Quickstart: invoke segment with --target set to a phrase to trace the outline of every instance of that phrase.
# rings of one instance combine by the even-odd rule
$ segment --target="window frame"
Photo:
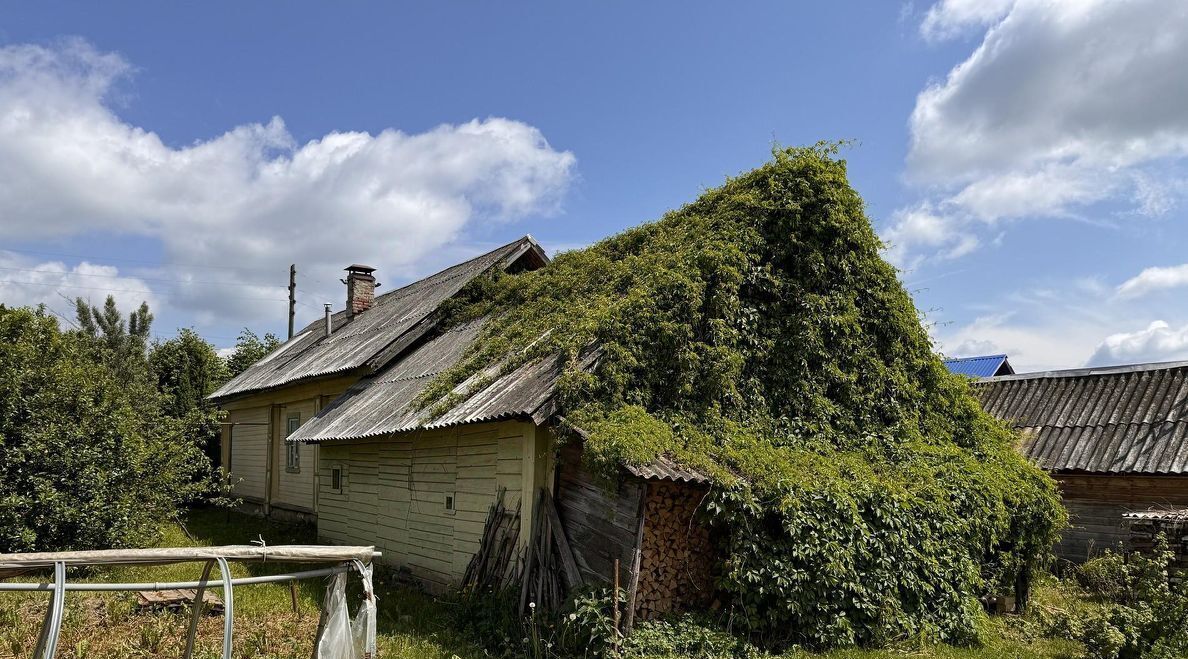
[[[288,473],[301,473],[300,454],[300,444],[288,442],[286,440],[286,458],[285,471]],[[291,413],[286,416],[286,438],[298,429],[301,424],[301,418],[299,413]]]

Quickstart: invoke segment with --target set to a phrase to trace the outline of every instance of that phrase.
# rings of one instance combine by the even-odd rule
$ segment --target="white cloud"
[[[922,248],[926,248],[938,258],[945,259],[957,258],[974,250],[978,245],[977,237],[954,226],[927,204],[912,208],[901,209],[895,213],[892,224],[883,232],[882,238],[888,245],[884,255],[889,261],[902,269],[910,270],[919,265],[923,258],[921,254]]]
[[[1089,360],[1088,365],[1107,365],[1177,360],[1188,360],[1188,325],[1175,329],[1163,320],[1157,320],[1150,323],[1146,329],[1130,332],[1121,332],[1110,335],[1100,343]]]
[[[1127,280],[1117,287],[1118,296],[1124,298],[1135,298],[1144,296],[1157,291],[1188,286],[1188,264],[1178,265],[1178,266],[1146,268],[1137,275]]]
[[[133,67],[117,55],[100,52],[78,39],[53,46],[19,45],[0,48],[0,216],[8,240],[34,241],[97,232],[130,234],[158,239],[175,264],[164,277],[197,280],[218,279],[246,288],[174,285],[168,303],[195,313],[199,322],[219,317],[261,318],[261,303],[230,298],[277,297],[288,263],[299,263],[299,285],[315,302],[340,300],[339,269],[351,262],[370,263],[389,273],[403,271],[457,238],[478,221],[503,222],[527,215],[556,212],[574,174],[575,156],[552,148],[537,128],[510,119],[490,118],[409,134],[392,128],[377,133],[333,132],[299,145],[278,116],[264,123],[237,126],[218,136],[178,148],[165,143],[154,131],[121,120],[109,102],[118,82],[127,78]],[[253,270],[192,272],[184,265],[197,263]]]
[[[44,303],[55,313],[70,321],[74,319],[73,299],[81,297],[100,307],[109,293],[115,298],[121,310],[127,311],[135,308],[142,302],[148,302],[151,308],[156,308],[160,299],[145,281],[134,276],[122,275],[116,267],[82,262],[72,267],[58,261],[39,262],[11,252],[0,251],[0,303],[10,306],[34,306]]]
[[[926,200],[953,232],[979,232],[1000,221],[1022,218],[1075,216],[1102,202],[1132,203],[1139,214],[1160,215],[1173,206],[1180,187],[1164,182],[1174,164],[1188,155],[1188,85],[1181,71],[1188,56],[1188,3],[1161,0],[1053,2],[1049,0],[1028,0],[984,2],[946,0],[931,7],[920,26],[926,39],[944,39],[974,27],[987,26],[982,41],[964,61],[919,93],[910,121],[911,135],[906,174],[909,181],[926,187]]]
[[[1102,336],[1100,324],[1078,317],[1075,321],[1057,314],[1044,312],[1041,304],[1012,304],[1002,301],[1006,310],[984,314],[965,324],[940,326],[934,332],[938,350],[950,357],[972,356],[990,354],[1007,354],[1014,368],[1020,372],[1074,367],[1083,364],[1089,352]]]
[[[944,0],[929,8],[920,26],[920,33],[926,40],[935,41],[952,38],[970,29],[987,25],[997,21],[1009,11],[1014,0]]]

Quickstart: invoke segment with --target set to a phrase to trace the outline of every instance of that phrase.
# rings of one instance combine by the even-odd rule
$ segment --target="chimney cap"
[[[349,272],[356,273],[369,274],[375,271],[377,269],[370,266],[358,264],[353,264],[343,269]]]

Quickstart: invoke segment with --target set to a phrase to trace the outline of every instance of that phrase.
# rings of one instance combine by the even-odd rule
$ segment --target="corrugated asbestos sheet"
[[[1013,369],[1010,365],[1005,354],[994,355],[948,359],[943,362],[951,373],[978,378],[1014,374]]]
[[[314,442],[343,439],[359,439],[393,433],[512,418],[529,418],[541,424],[552,414],[552,400],[556,383],[563,370],[558,359],[547,359],[529,363],[501,377],[439,416],[430,419],[427,409],[416,409],[413,402],[434,377],[456,363],[481,330],[483,321],[477,321],[444,333],[428,341],[377,375],[362,380],[289,437],[289,441]],[[474,379],[459,384],[458,391],[466,391]],[[497,367],[475,377],[497,375]],[[590,356],[579,367],[590,367],[594,357]]]
[[[624,465],[624,469],[633,475],[646,480],[662,480],[693,483],[709,483],[709,478],[696,470],[682,466],[665,455],[662,455],[650,464],[642,466]]]
[[[424,321],[443,302],[480,274],[494,267],[507,267],[530,250],[541,250],[530,237],[526,237],[426,278],[376,297],[372,308],[351,318],[344,310],[332,315],[333,330],[329,338],[323,335],[324,318],[312,323],[268,356],[214,392],[209,398],[216,400],[279,386],[309,378],[347,372],[366,367],[378,368],[384,363],[374,363],[373,358],[384,356],[395,357],[399,352],[391,347],[414,339],[429,328],[430,323]]]
[[[1042,468],[1054,471],[1095,473],[1188,474],[1188,362],[1169,363],[1050,372],[988,378],[978,382],[974,389],[987,411],[1019,428],[1025,436],[1024,453]]]

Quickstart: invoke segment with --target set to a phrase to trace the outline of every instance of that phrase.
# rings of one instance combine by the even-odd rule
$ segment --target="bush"
[[[1089,560],[1082,564],[1076,574],[1078,583],[1090,594],[1109,600],[1119,600],[1129,597],[1129,576],[1125,558],[1120,554],[1111,551],[1107,551],[1101,555]]]
[[[705,659],[747,659],[764,656],[762,652],[750,644],[725,631],[713,621],[703,619],[695,615],[686,615],[667,620],[647,621],[638,624],[624,642],[623,654],[628,657],[654,657],[661,656],[684,657],[697,657]]]
[[[43,551],[113,547],[149,542],[179,506],[206,491],[209,466],[198,444],[187,436],[185,423],[163,414],[148,364],[136,362],[134,352],[115,351],[82,332],[60,332],[55,320],[41,311],[0,307],[0,552]]]
[[[1083,565],[1079,572],[1078,580],[1093,597],[1107,604],[1106,608],[1095,613],[1088,613],[1079,626],[1079,637],[1075,626],[1069,625],[1071,634],[1086,645],[1086,655],[1092,659],[1165,659],[1188,656],[1188,595],[1183,584],[1172,587],[1168,571],[1173,555],[1161,534],[1151,555],[1136,553],[1124,556],[1110,552]]]

